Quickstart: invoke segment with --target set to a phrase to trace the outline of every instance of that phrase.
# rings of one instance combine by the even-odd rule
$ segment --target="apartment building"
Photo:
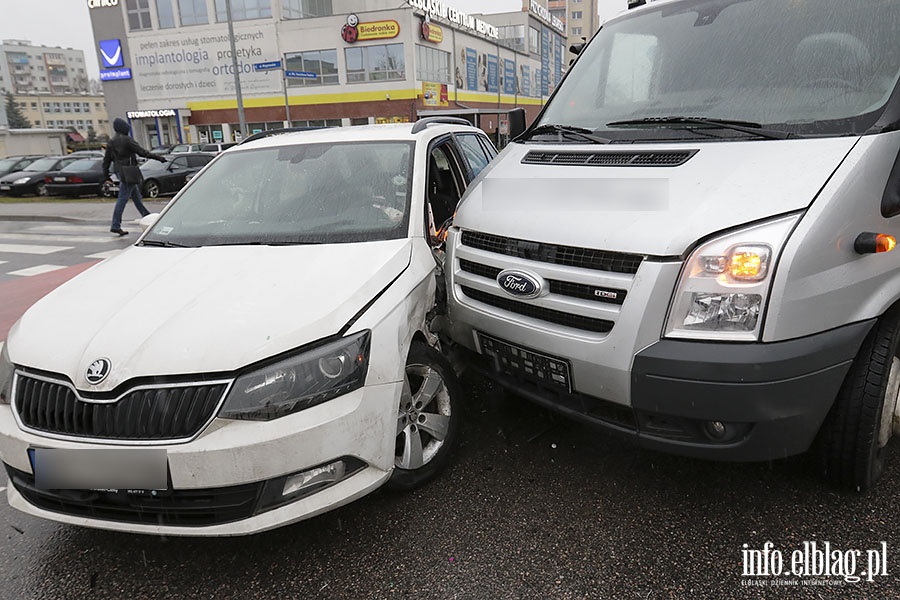
[[[87,92],[89,88],[83,50],[76,49],[33,45],[31,41],[9,39],[0,41],[0,91],[21,94],[31,93],[60,95]]]
[[[88,139],[91,128],[96,136],[112,136],[112,131],[104,97],[98,95],[76,94],[14,94],[14,100],[18,105],[22,113],[35,128],[57,128],[62,129],[75,128],[81,137]]]

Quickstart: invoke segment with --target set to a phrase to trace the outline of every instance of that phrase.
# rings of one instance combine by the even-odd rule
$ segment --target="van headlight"
[[[665,337],[672,338],[753,341],[758,340],[776,261],[785,242],[801,215],[795,214],[733,232],[702,244],[687,259],[673,297],[665,329]]]
[[[363,386],[367,372],[371,332],[367,330],[362,332],[320,345],[238,377],[231,389],[219,416],[223,418],[268,421],[317,405],[335,397],[351,392]]]
[[[12,385],[14,373],[14,367],[10,359],[6,344],[4,342],[2,350],[0,350],[0,405],[11,403],[12,389]]]

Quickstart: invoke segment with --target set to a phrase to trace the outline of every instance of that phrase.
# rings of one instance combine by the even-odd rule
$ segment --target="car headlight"
[[[15,185],[20,185],[28,183],[31,179],[30,177],[23,177],[17,179],[12,182]]]
[[[367,330],[304,351],[291,357],[280,360],[241,376],[235,381],[219,415],[223,418],[266,421],[281,417],[319,404],[362,387],[367,373],[371,332]]]
[[[782,247],[799,219],[799,213],[735,231],[705,243],[692,252],[684,267],[673,297],[665,329],[665,336],[671,338],[705,339],[743,341],[757,341],[759,337],[774,268]]]
[[[14,374],[14,367],[10,360],[6,344],[3,344],[3,348],[0,351],[0,405],[11,403],[13,376]]]

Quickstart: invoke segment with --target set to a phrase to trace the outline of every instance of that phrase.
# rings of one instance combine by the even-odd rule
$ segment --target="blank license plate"
[[[478,336],[482,352],[494,359],[494,365],[497,370],[504,373],[529,380],[542,385],[564,390],[568,392],[572,392],[570,369],[568,361],[508,343],[491,337],[479,332]]]
[[[161,449],[65,449],[30,448],[28,452],[35,478],[35,485],[39,489],[161,490],[167,489],[167,468],[166,451]]]
[[[0,191],[7,191],[11,189],[11,186],[9,185],[0,185]]]
[[[63,177],[55,177],[52,179],[56,182],[65,182],[67,178]]]

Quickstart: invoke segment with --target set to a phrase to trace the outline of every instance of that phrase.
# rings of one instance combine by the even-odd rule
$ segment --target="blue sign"
[[[521,94],[527,97],[531,96],[531,77],[530,66],[526,65],[520,65],[521,75],[520,79],[521,85]]]
[[[497,56],[488,54],[487,57],[487,91],[495,93],[499,91],[499,65]]]
[[[471,48],[465,48],[466,68],[467,81],[466,82],[466,89],[471,90],[478,90],[478,59],[476,51]]]
[[[282,65],[281,61],[271,61],[267,62],[259,63],[254,63],[253,66],[254,71],[266,71],[271,70],[280,69]]]
[[[100,70],[100,77],[101,81],[126,80],[132,79],[131,68],[124,68],[120,69],[116,69]]]
[[[290,78],[313,79],[317,79],[317,74],[313,72],[299,71],[285,70],[285,76]]]
[[[515,64],[514,60],[504,59],[504,70],[503,81],[504,93],[510,95],[517,93]]]
[[[562,75],[562,58],[564,50],[564,44],[562,38],[557,37],[554,44],[555,48],[554,55],[554,88],[559,85]]]
[[[541,32],[541,70],[540,93],[543,97],[549,95],[550,63],[550,55],[551,51],[549,30],[544,27]]]
[[[212,131],[213,137],[213,139],[217,141],[221,141],[223,138],[223,132],[220,130],[214,130]]]
[[[98,43],[102,61],[101,68],[116,68],[124,66],[124,57],[120,39],[111,39],[109,40],[102,40]]]

